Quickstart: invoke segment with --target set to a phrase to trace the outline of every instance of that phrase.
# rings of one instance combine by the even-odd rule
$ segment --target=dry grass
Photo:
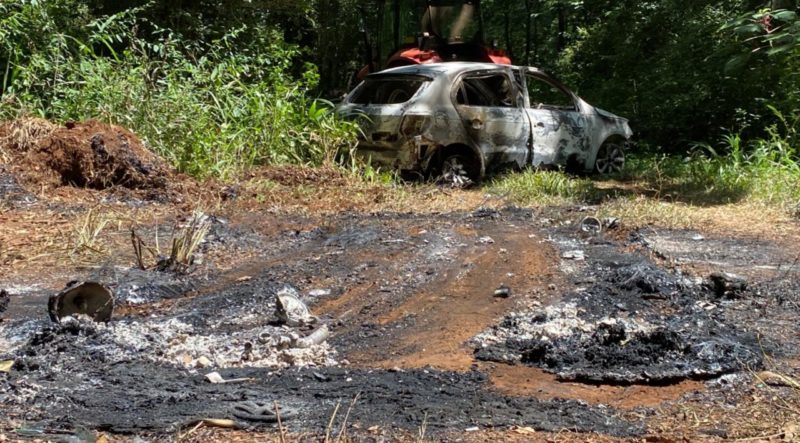
[[[88,210],[85,215],[77,220],[74,227],[75,237],[72,254],[86,252],[103,255],[107,252],[100,240],[101,233],[112,220],[110,214],[104,211],[99,207],[95,207]]]
[[[690,205],[680,202],[668,202],[646,197],[641,196],[630,198],[619,198],[608,201],[598,207],[598,217],[616,217],[629,227],[652,225],[668,228],[700,229],[706,232],[728,235],[741,235],[765,238],[784,239],[788,236],[796,237],[800,235],[797,223],[785,211],[759,202],[752,202],[704,207]]]
[[[0,123],[0,154],[4,150],[7,157],[3,160],[8,163],[12,151],[25,152],[36,145],[39,141],[50,135],[58,126],[46,120],[35,117],[23,117],[12,121],[8,121]]]
[[[333,185],[323,183],[291,185],[285,185],[271,179],[256,178],[242,184],[242,199],[238,205],[250,209],[257,209],[275,212],[310,214],[328,214],[348,211],[359,212],[405,212],[426,213],[460,211],[470,211],[479,207],[486,197],[483,190],[458,190],[444,188],[429,184],[367,183],[355,177],[348,177],[345,183]]]

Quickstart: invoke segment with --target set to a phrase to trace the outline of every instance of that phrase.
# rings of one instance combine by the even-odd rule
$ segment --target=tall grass
[[[725,135],[715,146],[705,143],[696,143],[692,153],[685,157],[646,156],[633,157],[628,165],[627,178],[645,182],[656,197],[701,205],[733,203],[744,201],[761,202],[787,209],[800,202],[800,158],[797,136],[799,116],[786,117],[772,107],[780,124],[765,128],[767,137],[746,141],[737,134]]]
[[[778,124],[765,128],[766,137],[746,141],[738,134],[725,135],[717,144],[697,143],[688,156],[668,156],[649,153],[634,152],[629,155],[625,171],[612,182],[596,177],[590,179],[572,176],[556,171],[530,171],[498,178],[491,185],[491,191],[506,196],[515,203],[525,205],[606,203],[606,208],[635,206],[653,214],[671,212],[670,218],[681,217],[671,208],[662,204],[683,203],[676,208],[686,208],[690,205],[699,206],[712,206],[744,202],[761,204],[800,215],[800,146],[798,142],[800,127],[800,114],[787,116],[772,108]]]
[[[319,80],[314,65],[296,66],[301,49],[284,43],[281,34],[273,30],[239,28],[212,42],[189,42],[165,29],[160,29],[138,17],[137,9],[90,21],[70,34],[59,31],[55,11],[45,3],[15,0],[3,6],[9,17],[0,21],[0,35],[9,37],[0,56],[0,62],[7,66],[0,106],[0,118],[11,119],[27,113],[58,121],[94,118],[130,128],[180,170],[198,176],[228,176],[245,166],[267,163],[298,163],[319,164],[333,161],[340,151],[353,149],[357,129],[354,125],[337,119],[330,103],[314,99],[312,93]],[[26,35],[40,38],[42,32],[51,32],[47,45],[35,44]]]

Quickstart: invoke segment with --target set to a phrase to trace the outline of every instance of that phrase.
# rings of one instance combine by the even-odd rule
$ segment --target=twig
[[[427,411],[426,411],[423,418],[423,421],[418,431],[418,434],[417,443],[423,443],[424,441],[427,428]]]
[[[192,429],[181,435],[179,434],[177,438],[178,443],[179,442],[198,430],[201,427],[206,423],[202,420],[200,420]]]
[[[360,395],[360,392],[356,394],[347,410],[338,436],[337,435],[336,443],[339,443],[342,437],[346,435],[346,429],[347,423],[349,416],[357,401]]]
[[[279,433],[280,443],[286,443],[285,437],[285,433],[282,424],[280,414],[280,412],[277,401],[274,401],[275,415],[276,413],[277,422],[279,430]]]
[[[329,421],[328,425],[326,429],[326,433],[324,442],[326,443],[330,443],[330,437],[333,424],[334,421],[341,404],[341,400],[339,400],[336,405],[334,410]]]

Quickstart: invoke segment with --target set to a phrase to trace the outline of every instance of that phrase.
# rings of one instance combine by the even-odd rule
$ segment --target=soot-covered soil
[[[75,278],[92,277],[114,288],[119,303],[115,319],[105,326],[80,319],[50,325],[44,306],[27,303],[25,292],[12,295],[7,317],[0,325],[0,359],[14,359],[14,370],[0,377],[0,418],[51,429],[93,428],[122,433],[166,433],[200,418],[230,418],[244,427],[273,425],[274,418],[264,406],[277,401],[291,431],[324,431],[337,403],[354,404],[349,420],[360,425],[415,430],[425,423],[431,432],[520,425],[548,431],[593,432],[616,436],[642,436],[647,409],[632,414],[602,404],[497,392],[490,381],[492,364],[537,366],[565,380],[595,383],[664,385],[687,379],[706,379],[760,368],[763,354],[790,358],[797,347],[796,321],[798,309],[795,268],[770,268],[772,262],[785,260],[778,245],[743,240],[735,253],[725,248],[723,238],[703,239],[677,231],[657,232],[690,261],[692,248],[679,248],[683,243],[707,241],[699,259],[718,253],[766,266],[747,274],[747,284],[722,292],[708,277],[712,271],[705,262],[701,275],[673,261],[664,247],[654,254],[652,232],[637,232],[621,241],[556,226],[526,210],[508,209],[436,215],[382,214],[317,217],[243,215],[234,220],[215,219],[202,252],[209,255],[221,247],[249,258],[225,271],[208,260],[185,276],[115,267]],[[297,326],[280,325],[273,313],[276,293],[287,286],[297,290],[318,320]],[[309,346],[300,344],[323,325],[332,333],[327,341]],[[226,379],[245,379],[231,384],[212,384],[203,376],[214,370]]]

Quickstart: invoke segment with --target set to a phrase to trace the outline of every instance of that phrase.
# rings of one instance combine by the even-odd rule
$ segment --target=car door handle
[[[545,124],[541,122],[537,122],[536,125],[537,127],[541,127],[544,128],[545,126]]]
[[[483,122],[479,118],[475,118],[470,121],[472,128],[478,130],[482,128],[483,126]]]

